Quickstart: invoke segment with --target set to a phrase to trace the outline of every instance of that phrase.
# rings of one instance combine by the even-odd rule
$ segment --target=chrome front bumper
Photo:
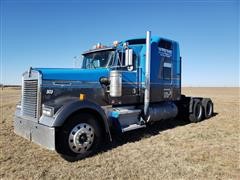
[[[55,128],[53,127],[49,127],[30,120],[24,118],[20,116],[15,115],[14,122],[14,132],[18,135],[27,139],[33,142],[50,150],[55,150]]]

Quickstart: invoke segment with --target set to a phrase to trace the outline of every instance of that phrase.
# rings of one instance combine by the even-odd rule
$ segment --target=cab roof
[[[146,39],[145,37],[143,38],[139,38],[129,39],[119,42],[118,46],[122,46],[124,43],[128,43],[130,45],[139,45],[143,44],[142,45],[146,44]],[[86,51],[81,54],[84,55],[91,53],[101,51],[114,50],[118,47],[112,46],[104,46],[104,47],[92,49]],[[153,36],[151,37],[151,41],[152,43],[156,42],[154,43],[159,43],[161,39],[162,40],[167,41],[169,42],[178,44],[178,42],[165,38],[164,38],[157,36]]]
[[[146,44],[146,38],[144,37],[145,38],[140,38],[128,39],[122,42],[125,43],[123,42],[127,42],[130,44],[128,45],[141,44]],[[161,40],[169,41],[173,43],[177,43],[177,42],[170,39],[165,38],[157,36],[152,36],[151,38],[151,42],[155,42],[157,43]]]

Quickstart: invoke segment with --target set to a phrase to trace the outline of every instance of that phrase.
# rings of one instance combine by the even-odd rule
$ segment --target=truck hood
[[[39,71],[42,75],[42,79],[45,80],[65,80],[88,81],[99,81],[99,78],[103,76],[107,78],[109,74],[109,70],[107,68],[95,69],[87,69],[69,68],[35,68],[32,70],[36,70]]]

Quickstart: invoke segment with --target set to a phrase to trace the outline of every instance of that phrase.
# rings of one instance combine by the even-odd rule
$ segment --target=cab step
[[[147,126],[144,124],[145,125],[133,124],[131,125],[130,125],[124,128],[122,128],[122,133],[134,130],[137,129],[144,128]]]
[[[145,122],[141,119],[140,115],[142,110],[140,109],[134,109],[136,108],[129,106],[125,106],[127,107],[114,108],[111,114],[112,119],[115,124],[117,128],[122,133],[137,129],[146,127]]]

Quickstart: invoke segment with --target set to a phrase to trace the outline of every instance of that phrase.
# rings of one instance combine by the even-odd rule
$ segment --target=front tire
[[[81,113],[73,116],[69,118],[67,122],[62,127],[57,135],[57,140],[56,138],[57,144],[57,150],[64,159],[71,162],[79,160],[94,154],[95,153],[99,150],[103,137],[102,134],[102,129],[100,125],[95,117],[89,114],[85,113]]]

